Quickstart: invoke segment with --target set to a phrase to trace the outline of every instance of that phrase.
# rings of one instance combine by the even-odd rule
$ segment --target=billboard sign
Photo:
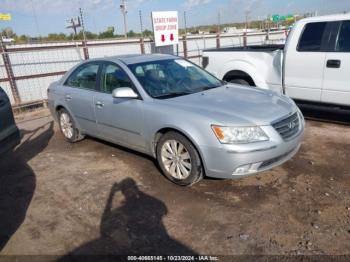
[[[7,13],[0,13],[0,20],[7,21],[8,21],[12,19],[11,14]]]
[[[177,11],[164,11],[162,12],[152,12],[152,20],[154,36],[155,46],[165,46],[178,44],[178,15]]]

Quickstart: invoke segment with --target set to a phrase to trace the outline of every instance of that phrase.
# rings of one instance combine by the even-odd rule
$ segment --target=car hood
[[[295,103],[290,99],[284,96],[271,91],[256,88],[229,84],[224,86],[217,88],[201,92],[169,99],[159,100],[160,103],[186,111],[186,113],[195,113],[212,119],[213,124],[228,125],[269,125],[273,122],[295,111],[296,107]]]

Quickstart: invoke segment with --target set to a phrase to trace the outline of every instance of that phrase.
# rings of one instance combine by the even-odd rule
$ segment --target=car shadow
[[[100,225],[100,237],[77,248],[58,261],[70,261],[71,256],[82,255],[159,255],[196,255],[194,251],[169,236],[162,220],[168,211],[166,205],[160,200],[148,195],[140,190],[133,179],[127,178],[119,183],[115,183],[112,187],[105,206]]]
[[[47,147],[49,141],[54,133],[54,123],[50,122],[34,130],[20,130],[22,139],[22,143],[12,151],[6,153],[0,157],[0,251],[3,249],[11,237],[23,222],[28,208],[34,193],[36,185],[35,173],[28,164],[28,162]]]

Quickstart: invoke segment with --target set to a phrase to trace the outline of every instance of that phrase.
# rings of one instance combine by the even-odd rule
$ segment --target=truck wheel
[[[66,140],[71,143],[77,142],[83,139],[84,137],[85,136],[81,135],[79,130],[77,129],[73,119],[69,113],[66,109],[62,108],[58,113],[58,120],[60,129]]]
[[[157,159],[160,167],[163,173],[169,180],[178,185],[185,186],[189,186],[200,181],[203,176],[203,170],[201,160],[199,155],[197,151],[191,142],[187,138],[180,134],[176,132],[171,131],[163,135],[160,139],[157,145]]]
[[[247,81],[243,79],[233,79],[228,82],[241,85],[250,86],[250,83]]]

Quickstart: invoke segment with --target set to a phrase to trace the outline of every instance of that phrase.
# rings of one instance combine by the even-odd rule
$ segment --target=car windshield
[[[129,67],[133,73],[137,78],[145,90],[151,97],[161,99],[190,94],[218,87],[222,85],[222,82],[199,67],[183,59],[171,59],[169,60],[161,60],[129,65]]]

